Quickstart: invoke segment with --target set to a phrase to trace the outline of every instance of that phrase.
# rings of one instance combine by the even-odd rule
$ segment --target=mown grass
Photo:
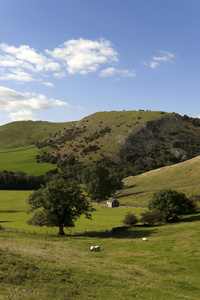
[[[28,175],[34,175],[36,176],[44,174],[48,171],[56,168],[56,166],[49,163],[37,163],[36,159],[36,155],[40,154],[39,150],[35,147],[24,147],[22,148],[17,148],[10,150],[0,150],[0,171],[6,170],[15,172],[20,171],[24,172]]]
[[[26,220],[30,216],[26,214],[27,206],[25,202],[29,192],[19,191],[0,191],[0,225],[9,228],[17,228],[20,232],[15,232],[7,230],[0,230],[0,299],[39,299],[43,300],[50,299],[58,299],[62,300],[71,299],[150,299],[155,300],[166,299],[199,299],[200,289],[199,283],[200,267],[199,255],[200,237],[200,213],[183,217],[180,223],[154,227],[145,227],[137,226],[114,234],[105,231],[120,225],[126,211],[131,211],[138,215],[145,209],[121,208],[110,209],[96,204],[97,211],[93,213],[93,221],[82,218],[77,222],[76,226],[72,231],[66,230],[67,235],[63,237],[56,236],[57,228],[46,231],[46,227],[42,229],[26,225]],[[90,246],[100,244],[101,252],[90,252]],[[142,237],[147,237],[149,242],[143,242]],[[27,232],[34,230],[35,234]],[[22,232],[25,227],[25,233]]]

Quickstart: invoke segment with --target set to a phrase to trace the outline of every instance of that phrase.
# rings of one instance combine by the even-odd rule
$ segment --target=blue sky
[[[1,0],[0,17],[0,124],[21,120],[40,120],[54,122],[62,122],[78,120],[97,111],[124,110],[155,110],[173,112],[194,117],[200,116],[200,37],[200,0],[194,0],[58,0]]]

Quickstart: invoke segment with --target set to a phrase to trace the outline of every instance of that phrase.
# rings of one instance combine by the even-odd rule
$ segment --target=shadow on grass
[[[13,221],[0,221],[0,223],[8,223]]]
[[[139,238],[148,237],[157,232],[157,229],[152,229],[138,230],[134,230],[133,228],[131,229],[124,229],[114,233],[108,232],[100,232],[92,231],[80,233],[76,233],[76,234],[69,236],[73,238],[80,237],[86,237],[105,238],[112,238],[121,239],[130,238],[134,239]]]
[[[10,210],[4,210],[6,211],[0,210],[0,213],[15,213],[24,212],[24,211]]]
[[[188,216],[189,217],[184,217],[184,218],[179,220],[179,222],[189,222],[200,221],[200,212],[199,210],[196,214]]]
[[[145,192],[138,192],[134,193],[126,193],[122,195],[120,195],[118,196],[117,194],[117,198],[127,197],[128,196],[132,196],[140,194],[143,194]]]
[[[136,185],[132,185],[128,186],[126,186],[122,189],[128,189],[136,187]]]

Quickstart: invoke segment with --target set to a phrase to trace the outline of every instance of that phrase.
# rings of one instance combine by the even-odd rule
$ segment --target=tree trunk
[[[59,225],[59,231],[58,235],[65,235],[62,224],[60,227]]]

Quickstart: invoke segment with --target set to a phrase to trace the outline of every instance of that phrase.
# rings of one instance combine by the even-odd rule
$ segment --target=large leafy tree
[[[96,165],[88,167],[87,168],[83,170],[82,177],[82,183],[84,184],[86,191],[91,198],[92,199],[102,200],[110,196],[112,192],[123,187],[123,184],[119,175],[117,174],[116,173],[110,176],[108,169],[107,169],[100,165]]]
[[[77,184],[72,182],[67,182],[62,179],[59,179],[48,182],[46,186],[41,188],[30,195],[27,201],[30,207],[29,212],[34,212],[33,216],[27,223],[30,225],[42,226],[53,227],[59,227],[59,235],[64,235],[64,227],[73,227],[76,220],[84,213],[87,218],[91,219],[91,212],[95,210],[90,204],[82,192]]]
[[[196,207],[195,202],[187,198],[185,194],[183,193],[178,192],[175,190],[167,189],[163,189],[153,194],[153,196],[149,203],[149,209],[156,209],[164,213],[165,215],[166,221],[167,221],[171,218],[176,218],[180,215],[183,215],[191,213],[195,211]]]

